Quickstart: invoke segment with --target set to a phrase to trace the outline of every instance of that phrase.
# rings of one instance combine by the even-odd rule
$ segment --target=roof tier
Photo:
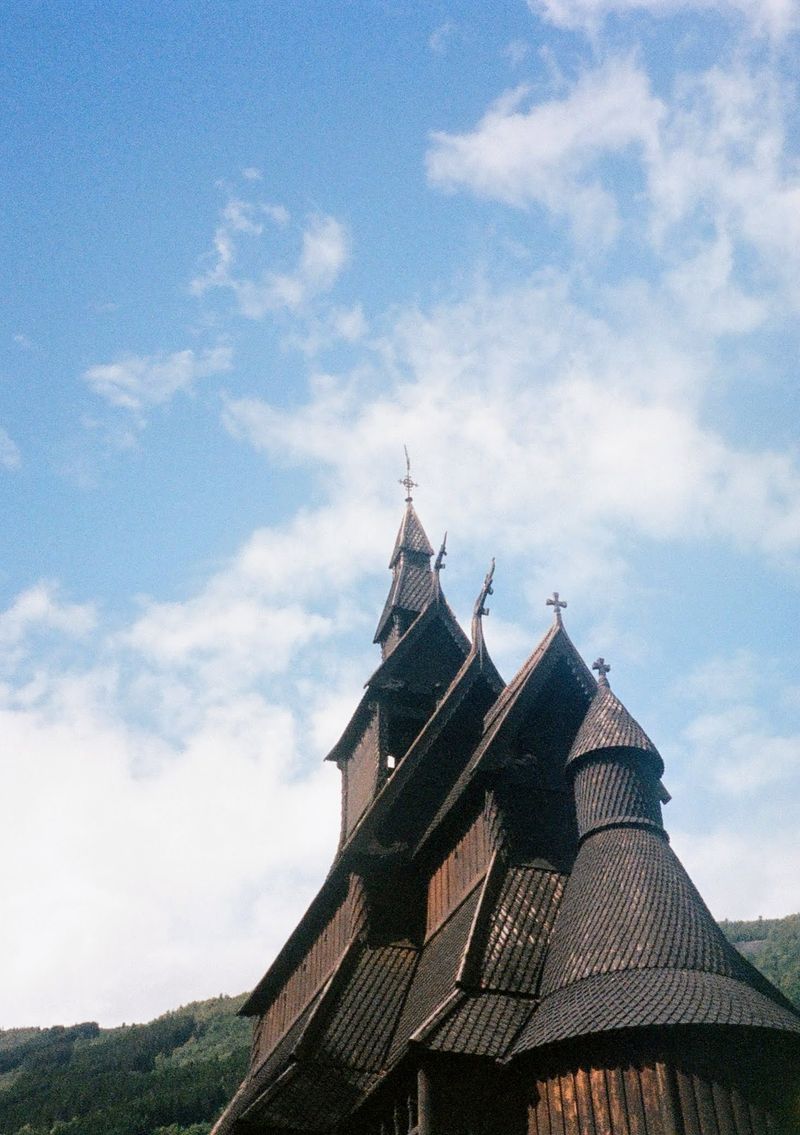
[[[728,943],[676,856],[660,833],[642,828],[616,827],[596,831],[580,848],[551,936],[541,985],[542,1003],[514,1049],[519,1053],[546,1044],[614,1029],[669,1024],[738,1024],[800,1033],[800,1017],[780,993]]]

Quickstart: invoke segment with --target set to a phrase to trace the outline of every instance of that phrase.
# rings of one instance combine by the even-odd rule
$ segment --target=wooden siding
[[[567,1069],[539,1080],[529,1110],[528,1135],[698,1135],[775,1135],[784,1129],[763,1106],[746,1100],[737,1088],[707,1077],[659,1062],[619,1067],[580,1067]]]
[[[254,1040],[254,1064],[258,1064],[270,1054],[278,1042],[330,975],[349,942],[351,935],[351,898],[346,898],[313,943],[302,961],[287,980],[279,994],[267,1008],[256,1029]]]
[[[377,790],[380,772],[379,715],[376,709],[353,753],[342,765],[344,801],[344,838],[348,837],[373,799]]]
[[[426,937],[430,936],[469,893],[488,868],[492,850],[490,831],[485,815],[481,813],[466,831],[451,848],[430,876],[427,893]]]

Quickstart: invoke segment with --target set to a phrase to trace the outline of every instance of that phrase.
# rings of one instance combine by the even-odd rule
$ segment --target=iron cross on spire
[[[548,598],[546,601],[546,605],[554,607],[555,622],[561,626],[562,620],[561,610],[566,608],[568,606],[567,602],[560,599],[558,591],[554,591],[552,598]]]
[[[598,684],[603,685],[608,685],[607,675],[611,668],[611,666],[605,662],[604,657],[599,657],[592,665],[592,669],[598,671]]]
[[[406,477],[399,479],[399,483],[405,487],[407,492],[406,501],[409,504],[412,500],[412,488],[418,487],[418,483],[414,482],[410,473],[410,461],[407,448],[404,444],[404,450],[406,462]]]

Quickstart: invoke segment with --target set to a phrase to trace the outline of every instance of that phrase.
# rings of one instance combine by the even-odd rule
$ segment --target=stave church
[[[800,1130],[800,1012],[727,942],[672,849],[662,821],[663,763],[655,744],[612,691],[603,659],[588,667],[566,634],[558,593],[551,598],[553,624],[508,685],[492,663],[482,636],[491,571],[476,601],[469,637],[461,628],[441,591],[444,545],[436,556],[417,515],[407,474],[405,508],[390,561],[392,583],[374,635],[381,657],[344,732],[328,756],[341,773],[341,837],[329,874],[300,922],[240,1011],[254,1022],[251,1062],[245,1080],[216,1125],[213,1135],[737,1135],[796,1135]]]

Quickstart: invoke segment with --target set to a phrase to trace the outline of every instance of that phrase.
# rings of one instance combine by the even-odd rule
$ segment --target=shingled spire
[[[374,642],[381,644],[383,657],[387,656],[430,599],[433,585],[433,575],[430,562],[434,552],[415,510],[411,490],[417,485],[411,479],[407,453],[407,473],[400,483],[406,487],[405,509],[389,564],[393,579],[374,637]]]

